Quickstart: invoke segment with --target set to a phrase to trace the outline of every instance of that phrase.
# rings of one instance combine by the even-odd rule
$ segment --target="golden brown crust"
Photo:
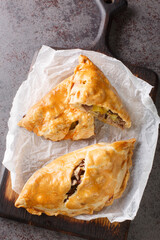
[[[40,215],[44,213],[51,216],[61,214],[69,216],[74,216],[82,214],[91,214],[95,211],[100,211],[105,206],[111,205],[115,199],[120,197],[125,189],[129,176],[129,169],[132,164],[131,158],[133,153],[132,151],[134,147],[135,139],[131,139],[129,140],[116,142],[111,144],[103,143],[95,144],[75,151],[58,158],[36,172],[31,177],[26,183],[15,204],[16,207],[23,207],[27,209],[27,211],[33,214]],[[65,201],[67,194],[71,187],[71,177],[75,168],[85,158],[85,172],[82,179],[75,192]]]
[[[53,141],[56,141],[64,139],[70,139],[75,140],[88,138],[94,134],[94,120],[91,114],[84,112],[70,105],[67,101],[68,92],[72,83],[70,78],[68,78],[55,87],[47,94],[36,104],[30,108],[25,117],[19,121],[18,125],[25,128],[30,131],[32,131],[38,135],[38,136],[42,136]],[[77,127],[70,131],[71,123],[78,121]]]
[[[114,113],[116,113],[121,117],[124,122],[125,120],[125,127],[128,128],[131,126],[131,121],[129,115],[126,110],[122,103],[122,102],[115,88],[111,85],[109,81],[96,65],[94,65],[87,56],[80,55],[79,60],[79,64],[76,68],[74,72],[74,74],[72,78],[73,83],[69,98],[70,98],[70,103],[79,108],[82,109],[81,105],[84,104],[89,106],[94,105],[96,105],[100,107],[104,107],[105,109],[110,110]],[[115,124],[111,122],[108,124],[114,125],[116,125]]]

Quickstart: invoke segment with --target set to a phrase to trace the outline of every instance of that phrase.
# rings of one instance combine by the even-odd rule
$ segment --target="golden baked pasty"
[[[32,131],[38,135],[38,136],[42,136],[53,141],[56,141],[64,139],[69,139],[76,140],[88,138],[94,135],[94,120],[93,116],[89,113],[80,110],[69,104],[68,104],[67,100],[68,92],[70,88],[71,82],[71,77],[62,82],[54,88],[47,94],[36,104],[30,108],[26,115],[19,121],[18,125],[25,128],[30,131]]]
[[[98,67],[93,64],[87,56],[80,55],[79,60],[79,65],[75,69],[74,74],[72,78],[73,84],[72,82],[71,91],[69,96],[70,100],[70,103],[79,108],[91,113],[100,120],[111,125],[122,128],[129,128],[131,125],[131,121],[129,115],[124,107],[120,98],[115,88],[111,85],[109,81]]]
[[[74,216],[82,214],[93,214],[93,211],[100,211],[103,207],[111,205],[113,201],[121,196],[126,187],[127,182],[129,178],[129,169],[132,164],[132,157],[135,139],[131,139],[124,141],[120,141],[109,144],[105,143],[101,143],[89,146],[75,151],[58,158],[34,173],[24,186],[21,193],[16,201],[15,206],[19,208],[24,207],[29,213],[39,215],[44,213],[50,216],[61,214],[69,216]]]

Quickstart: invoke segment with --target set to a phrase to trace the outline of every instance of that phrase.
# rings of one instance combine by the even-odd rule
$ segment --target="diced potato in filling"
[[[102,114],[108,113],[106,112],[108,111],[104,108],[96,105],[93,105],[92,110],[94,112],[100,112]]]

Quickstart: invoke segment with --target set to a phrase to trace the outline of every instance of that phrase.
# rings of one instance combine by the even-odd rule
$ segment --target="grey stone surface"
[[[93,41],[97,33],[100,20],[98,9],[92,0],[85,1],[79,0],[75,1],[67,0],[54,0],[50,1],[42,0],[20,0],[2,0],[0,6],[0,103],[0,144],[1,162],[5,149],[5,140],[7,132],[7,123],[12,102],[18,88],[25,79],[35,51],[40,48],[42,44],[59,47],[79,47],[84,48],[88,46],[91,41]],[[129,0],[129,5],[126,11],[115,17],[112,26],[109,41],[111,49],[118,58],[138,65],[150,68],[160,74],[160,20],[159,16],[160,8],[159,1],[149,0]],[[160,163],[159,159],[160,153],[160,139],[159,139],[152,171],[137,215],[135,219],[131,224],[128,237],[128,240],[158,240],[160,237],[160,187]],[[0,239],[10,240],[47,239],[81,239],[43,229],[0,218]],[[157,106],[160,114],[160,90],[158,91]]]

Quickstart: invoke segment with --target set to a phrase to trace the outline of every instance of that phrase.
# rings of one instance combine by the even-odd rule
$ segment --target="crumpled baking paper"
[[[158,117],[156,108],[149,94],[152,88],[152,86],[133,75],[123,63],[115,59],[94,51],[87,51],[79,49],[67,50],[61,50],[57,51],[47,46],[42,46],[33,65],[30,70],[27,80],[22,83],[14,99],[8,123],[9,130],[7,135],[6,150],[3,162],[4,166],[11,172],[12,187],[15,192],[20,193],[25,183],[33,173],[44,165],[58,157],[67,153],[86,146],[100,142],[112,142],[132,138],[136,138],[136,144],[133,157],[133,166],[131,170],[131,175],[126,189],[121,198],[114,201],[113,205],[105,208],[103,210],[92,215],[82,215],[77,217],[78,219],[89,220],[101,217],[106,217],[112,222],[116,221],[120,222],[134,219],[139,207],[140,202],[151,170],[157,141],[160,118]],[[95,122],[95,128],[96,135],[87,140],[73,141],[69,140],[65,140],[58,142],[53,142],[37,136],[35,134],[17,126],[18,122],[27,111],[33,105],[39,100],[56,85],[72,74],[78,62],[78,58],[80,54],[86,55],[102,70],[112,84],[117,90],[130,115],[132,122],[132,128],[123,130],[104,124],[97,120]]]

